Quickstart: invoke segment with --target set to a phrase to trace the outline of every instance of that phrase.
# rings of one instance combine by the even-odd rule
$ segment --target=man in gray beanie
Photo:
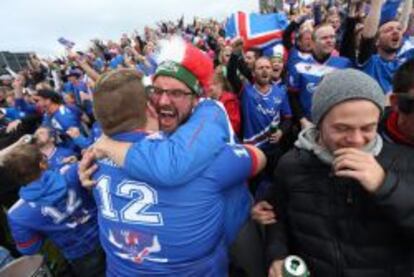
[[[333,72],[325,76],[315,92],[312,107],[312,117],[316,125],[303,130],[294,148],[283,157],[275,171],[275,178],[266,198],[267,202],[273,206],[277,215],[275,223],[266,225],[266,243],[269,266],[269,276],[282,276],[284,259],[289,255],[294,254],[303,258],[307,265],[312,276],[412,276],[413,269],[414,225],[414,153],[410,154],[412,150],[385,143],[377,133],[377,127],[384,108],[385,99],[380,87],[373,79],[364,73],[350,69]]]

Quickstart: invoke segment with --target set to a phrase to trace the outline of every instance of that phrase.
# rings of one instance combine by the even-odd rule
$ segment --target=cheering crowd
[[[67,48],[65,57],[53,60],[31,57],[28,68],[1,78],[0,95],[0,203],[6,211],[0,239],[0,273],[18,255],[33,255],[40,252],[46,240],[50,240],[69,264],[63,276],[294,276],[286,263],[286,258],[293,254],[303,259],[311,276],[412,276],[414,272],[414,187],[414,129],[414,12],[412,0],[330,1],[326,3],[318,0],[310,3],[286,4],[288,21],[278,44],[266,48],[246,47],[246,37],[229,38],[225,22],[196,19],[186,25],[183,19],[159,23],[156,28],[145,27],[143,34],[123,35],[118,42],[94,40],[87,51],[73,51],[73,43],[59,39]]]

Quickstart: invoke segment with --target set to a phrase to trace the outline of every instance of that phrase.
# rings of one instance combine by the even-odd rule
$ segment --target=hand
[[[275,144],[279,142],[283,135],[283,133],[280,129],[278,130],[269,137],[269,141],[271,144]]]
[[[385,172],[384,170],[372,154],[369,154],[357,149],[351,148],[345,148],[334,151],[335,158],[333,164],[334,171],[336,176],[341,177],[346,177],[354,179],[358,181],[367,191],[372,193],[378,190],[382,184],[385,178]]]
[[[265,225],[272,224],[277,222],[275,212],[274,214],[273,206],[271,205],[266,201],[261,201],[256,204],[253,207],[251,211],[251,216],[254,220],[263,225]]]
[[[96,171],[98,167],[94,162],[96,158],[94,152],[90,149],[89,149],[84,152],[81,162],[80,160],[78,171],[79,177],[83,187],[87,188],[91,188],[96,185],[96,181],[92,180],[92,176],[95,171]]]
[[[269,273],[268,276],[271,277],[283,277],[282,271],[283,267],[284,260],[277,260],[273,261],[269,269]]]
[[[6,129],[6,133],[11,133],[11,132],[16,130],[21,123],[21,120],[18,119],[13,121],[8,124]]]
[[[33,136],[28,134],[24,135],[21,137],[19,139],[16,143],[16,145],[21,145],[31,143],[31,142],[33,138]]]
[[[106,150],[112,146],[108,146],[108,142],[112,141],[111,140],[110,138],[103,134],[102,134],[96,142],[92,145],[92,149],[94,153],[96,159],[99,159],[107,157],[106,152]]]
[[[88,100],[92,100],[92,98],[90,94],[86,92],[82,91],[80,91],[80,98],[82,102]]]
[[[69,156],[62,159],[62,164],[65,164],[74,163],[78,161],[76,156],[72,155],[73,156]]]
[[[70,127],[66,132],[66,134],[70,136],[73,140],[74,139],[80,136],[80,132],[79,128],[75,127]]]
[[[21,90],[23,87],[23,77],[21,75],[17,75],[15,79],[13,80],[12,85],[13,89],[17,90]]]
[[[79,54],[73,51],[68,49],[67,51],[68,55],[67,53],[67,58],[71,61],[75,61],[79,58]]]

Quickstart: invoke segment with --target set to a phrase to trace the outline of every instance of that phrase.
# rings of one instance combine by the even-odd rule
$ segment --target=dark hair
[[[42,170],[40,167],[40,162],[44,159],[42,154],[38,146],[31,144],[25,144],[18,146],[14,149],[4,158],[3,165],[6,171],[13,180],[19,185],[25,185],[36,180],[41,176]]]
[[[62,104],[63,103],[63,99],[62,99],[61,95],[60,95],[56,92],[51,90],[43,89],[38,91],[37,96],[42,98],[51,100],[54,103],[58,104]]]
[[[414,59],[410,59],[400,66],[393,78],[393,92],[398,94],[399,93],[408,93],[409,91],[414,89]]]
[[[402,65],[399,68],[395,74],[393,80],[393,91],[397,97],[397,102],[398,108],[401,113],[408,114],[412,114],[414,111],[414,96],[411,96],[409,92],[414,93],[414,78],[413,80],[414,72],[414,58],[406,62]]]
[[[97,81],[93,104],[94,112],[97,119],[101,124],[103,131],[106,135],[112,135],[121,132],[125,132],[144,127],[146,123],[146,118],[147,96],[141,81],[141,77],[134,69],[118,69],[120,70],[111,71],[105,74]]]

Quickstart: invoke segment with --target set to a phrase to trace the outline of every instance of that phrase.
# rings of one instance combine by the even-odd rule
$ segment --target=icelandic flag
[[[239,37],[243,38],[245,49],[254,48],[263,49],[281,42],[283,31],[288,26],[288,19],[284,13],[261,14],[255,13],[247,14],[243,12],[239,12],[232,14],[228,19],[225,28],[227,38],[232,38]]]
[[[58,42],[64,46],[69,49],[72,49],[75,45],[75,43],[66,39],[62,37],[61,36],[58,40]]]
[[[386,0],[382,7],[381,14],[380,25],[381,25],[389,21],[395,20],[397,15],[398,9],[402,1],[403,0]]]

